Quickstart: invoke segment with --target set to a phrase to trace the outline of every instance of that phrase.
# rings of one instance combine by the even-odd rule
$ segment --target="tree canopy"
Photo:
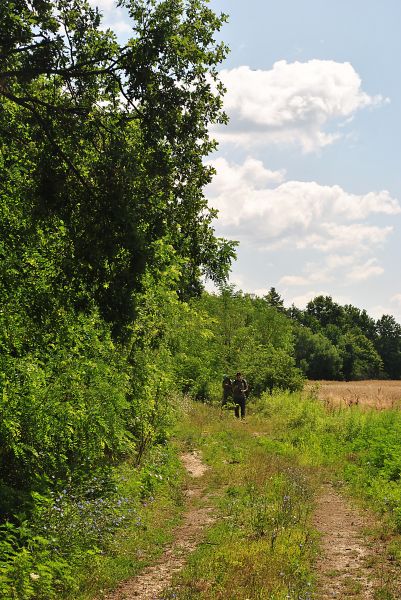
[[[31,228],[51,228],[53,236],[64,236],[63,259],[59,261],[59,279],[82,308],[94,298],[104,317],[120,329],[134,317],[134,293],[140,289],[142,273],[155,259],[154,244],[162,239],[174,249],[175,260],[181,261],[179,291],[183,299],[199,293],[203,274],[218,283],[225,280],[236,244],[215,237],[211,223],[216,214],[208,206],[202,191],[214,172],[202,160],[216,145],[209,135],[209,124],[226,119],[221,107],[222,86],[217,80],[216,67],[226,54],[225,45],[215,43],[214,34],[224,21],[224,16],[218,17],[201,1],[165,1],[120,0],[131,16],[132,36],[125,45],[120,45],[112,32],[101,30],[101,15],[84,0],[51,0],[11,2],[7,0],[0,6],[0,82],[3,185],[14,180],[13,189],[7,188],[8,202],[19,203]],[[29,178],[29,200],[25,197]]]

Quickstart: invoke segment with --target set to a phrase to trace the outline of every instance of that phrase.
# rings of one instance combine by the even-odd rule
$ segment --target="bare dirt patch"
[[[377,562],[377,558],[383,554],[384,549],[376,543],[368,542],[363,531],[372,524],[369,515],[363,511],[350,506],[346,499],[339,494],[331,484],[325,483],[317,502],[317,506],[314,518],[314,525],[321,535],[321,555],[317,563],[319,600],[354,598],[360,600],[373,600],[377,583],[373,566]]]
[[[186,453],[181,455],[181,459],[187,471],[191,476],[195,478],[202,477],[205,472],[206,472],[208,468],[201,460],[199,453],[192,451],[194,452]]]
[[[171,583],[174,574],[181,570],[185,564],[187,557],[200,543],[204,529],[214,521],[212,509],[204,495],[204,488],[199,480],[208,469],[202,462],[197,452],[182,454],[181,459],[190,476],[185,494],[186,498],[186,506],[182,524],[175,530],[174,540],[166,549],[155,565],[146,569],[138,576],[121,584],[113,593],[107,596],[106,600],[156,600],[160,595]]]
[[[387,381],[381,380],[367,380],[363,381],[348,382],[340,381],[309,381],[304,389],[307,391],[316,390],[318,397],[328,405],[345,407],[358,405],[362,407],[373,408],[379,410],[395,408],[401,408],[401,381],[391,380]]]

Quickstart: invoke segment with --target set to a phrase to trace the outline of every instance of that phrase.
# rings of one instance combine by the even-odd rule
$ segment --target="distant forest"
[[[286,310],[283,300],[273,286],[265,297],[259,298],[229,289],[222,293],[230,295],[232,301],[242,307],[242,314],[238,321],[237,331],[244,327],[249,327],[248,335],[257,346],[259,338],[255,331],[250,314],[254,311],[259,314],[255,321],[260,321],[263,311],[267,310],[264,306],[272,308],[282,316],[282,320],[278,327],[282,332],[291,331],[291,341],[283,342],[285,335],[279,336],[281,341],[277,345],[277,337],[271,334],[274,318],[270,315],[270,323],[267,328],[270,332],[269,343],[274,350],[280,349],[293,356],[295,365],[307,379],[356,380],[365,379],[399,379],[401,375],[401,327],[392,315],[384,315],[376,321],[367,312],[349,304],[342,306],[334,301],[330,296],[318,296],[309,302],[304,310],[292,306]],[[253,309],[246,308],[247,304]]]
[[[273,286],[263,298],[242,292],[231,286],[223,286],[218,294],[203,293],[201,297],[192,299],[190,303],[193,319],[195,314],[200,323],[196,326],[197,335],[188,327],[181,334],[182,352],[175,356],[176,370],[176,379],[182,391],[189,391],[196,397],[205,399],[215,397],[217,393],[216,384],[221,373],[226,372],[231,375],[239,368],[246,373],[253,395],[258,395],[263,391],[278,388],[294,390],[302,387],[304,379],[320,380],[400,379],[401,373],[401,327],[391,315],[384,315],[376,321],[368,315],[366,311],[350,305],[341,306],[328,296],[318,296],[309,302],[303,311],[295,307],[285,308],[283,300]]]

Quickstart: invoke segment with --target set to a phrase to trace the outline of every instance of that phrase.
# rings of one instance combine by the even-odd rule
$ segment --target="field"
[[[353,406],[357,405],[364,407],[375,408],[379,410],[394,408],[399,408],[401,405],[401,381],[393,380],[367,380],[363,381],[343,382],[345,381],[309,381],[304,389],[307,391],[315,390],[318,397],[327,405],[341,406]]]

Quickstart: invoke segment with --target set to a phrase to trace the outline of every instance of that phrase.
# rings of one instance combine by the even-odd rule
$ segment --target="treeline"
[[[349,304],[342,306],[333,301],[331,297],[318,296],[307,304],[306,309],[302,311],[293,307],[286,312],[294,323],[295,349],[296,362],[309,379],[319,379],[358,380],[375,378],[384,379],[401,379],[401,327],[391,315],[383,315],[378,321],[370,317],[367,312]]]
[[[223,372],[233,376],[237,370],[243,371],[249,381],[252,394],[258,396],[263,390],[271,391],[275,388],[294,390],[301,388],[305,379],[354,380],[377,378],[398,380],[401,376],[401,327],[391,315],[383,315],[377,322],[364,311],[350,305],[341,306],[328,297],[319,296],[309,302],[304,311],[292,306],[286,310],[283,300],[273,287],[263,298],[242,292],[225,284],[216,295],[206,293],[190,302],[192,319],[198,318],[180,334],[180,343],[177,347],[175,374],[181,390],[191,392],[195,397],[209,399],[217,398],[221,391],[220,382]]]
[[[294,337],[294,352],[296,364],[308,379],[358,380],[375,378],[392,379],[401,379],[401,327],[392,315],[384,315],[375,321],[367,312],[349,304],[343,306],[337,303],[329,296],[319,296],[310,301],[304,311],[292,306],[285,310],[283,300],[274,288],[271,288],[265,299],[268,304],[284,314],[291,320]]]

